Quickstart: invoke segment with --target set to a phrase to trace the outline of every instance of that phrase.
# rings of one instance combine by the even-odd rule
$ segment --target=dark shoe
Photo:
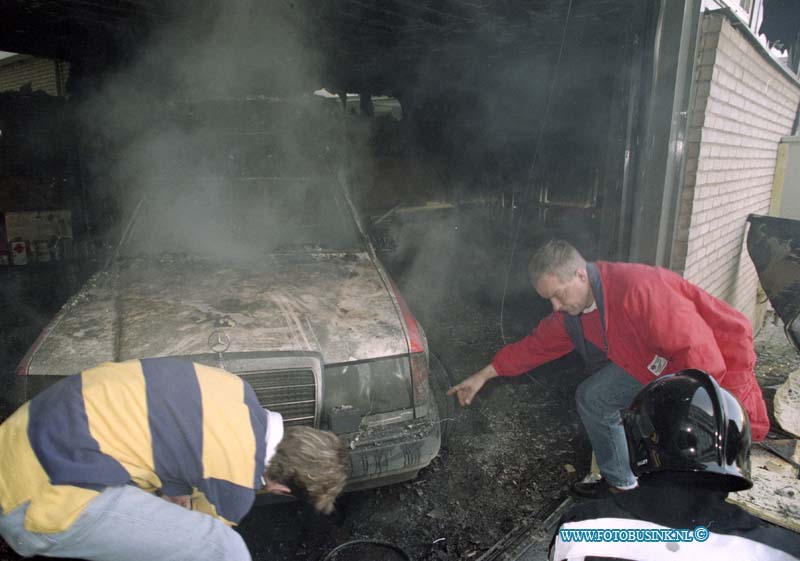
[[[623,490],[617,488],[609,485],[604,478],[599,480],[586,482],[582,481],[576,481],[570,484],[570,491],[577,497],[592,499],[598,499],[605,498],[615,493],[623,492]]]

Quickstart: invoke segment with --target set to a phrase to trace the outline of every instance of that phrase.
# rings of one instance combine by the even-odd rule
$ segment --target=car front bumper
[[[429,415],[423,418],[377,428],[372,428],[342,435],[350,450],[352,472],[344,492],[368,489],[406,481],[416,477],[420,469],[428,466],[438,453],[441,445],[441,430],[438,412],[434,404]],[[260,505],[281,502],[292,499],[282,496],[259,492],[255,502]]]
[[[420,470],[428,465],[438,453],[441,445],[441,434],[440,421],[436,410],[432,407],[431,414],[423,418],[392,426],[368,429],[349,435],[343,435],[351,450],[351,477],[345,490],[350,491],[370,488],[403,481],[414,478]]]

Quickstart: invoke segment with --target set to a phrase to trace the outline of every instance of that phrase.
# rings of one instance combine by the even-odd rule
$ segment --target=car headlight
[[[352,428],[353,423],[365,422],[369,425],[383,424],[413,419],[411,373],[408,357],[394,357],[394,358],[335,365],[325,365],[324,372],[323,420],[333,432],[348,432],[347,427]],[[346,423],[336,421],[346,417],[351,420]]]

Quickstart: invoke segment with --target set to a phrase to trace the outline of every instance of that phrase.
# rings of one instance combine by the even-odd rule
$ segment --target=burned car
[[[275,166],[282,152],[259,140],[259,131],[214,133],[213,150],[227,163],[238,160],[226,173],[210,173],[224,167],[205,149],[202,168],[188,174],[184,165],[171,177],[159,170],[141,191],[114,257],[66,303],[25,356],[17,371],[28,398],[59,378],[103,362],[154,357],[178,357],[226,369],[249,381],[263,406],[282,414],[287,425],[306,425],[334,431],[350,444],[352,463],[351,490],[410,479],[437,455],[441,443],[437,407],[429,387],[428,350],[425,335],[379,260],[364,233],[344,186],[344,175],[316,165]]]

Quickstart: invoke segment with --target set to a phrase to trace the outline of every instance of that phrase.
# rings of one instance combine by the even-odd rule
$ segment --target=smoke
[[[643,20],[634,0],[491,3],[445,2],[437,11],[424,4],[398,3],[390,12],[365,3],[253,2],[240,0],[188,14],[158,31],[133,62],[110,74],[84,108],[85,139],[94,154],[95,199],[105,196],[120,213],[108,213],[110,224],[123,225],[136,208],[143,209],[131,236],[133,249],[168,248],[243,259],[285,246],[287,240],[302,241],[299,209],[323,209],[320,224],[334,225],[339,218],[323,200],[335,175],[324,166],[340,159],[344,139],[292,101],[325,102],[308,94],[319,88],[394,95],[402,102],[403,120],[389,123],[385,117],[348,116],[348,169],[371,168],[354,183],[361,197],[380,201],[364,211],[374,220],[392,209],[443,203],[452,210],[427,214],[393,213],[375,229],[396,240],[396,253],[387,255],[413,283],[428,287],[425,305],[441,301],[455,283],[466,285],[467,293],[500,301],[504,274],[511,275],[508,291],[530,297],[523,266],[530,249],[546,234],[565,236],[591,257],[608,255],[619,225],[626,121],[628,117],[630,46]],[[420,173],[388,179],[384,172],[388,161]],[[281,187],[293,195],[285,201]]]
[[[405,120],[395,126],[402,130],[401,149],[387,148],[384,143],[395,139],[387,134],[373,139],[372,146],[394,155],[383,159],[372,176],[376,191],[391,193],[372,215],[377,219],[398,205],[379,225],[380,237],[390,240],[384,257],[405,279],[405,286],[424,286],[412,309],[442,309],[443,303],[461,297],[501,303],[506,274],[513,312],[520,311],[519,301],[535,299],[525,273],[526,258],[542,239],[554,236],[567,238],[590,258],[613,257],[624,205],[621,196],[630,95],[630,71],[644,25],[643,10],[636,2],[600,2],[560,0],[553,2],[447,3],[438,18],[439,33],[426,32],[435,16],[422,9],[406,11],[390,52],[360,51],[359,68],[376,67],[380,61],[420,55],[400,92]],[[404,168],[405,176],[397,179],[385,171],[392,167]]]
[[[117,241],[127,233],[126,247],[132,251],[184,251],[216,258],[250,258],[288,245],[325,241],[335,247],[351,242],[353,236],[336,224],[333,184],[337,145],[341,140],[336,103],[310,94],[320,87],[319,52],[310,41],[311,24],[300,3],[241,1],[197,4],[198,9],[180,14],[168,25],[157,26],[144,47],[129,61],[106,73],[92,93],[81,101],[84,156],[88,158],[93,204],[107,219],[97,225],[101,235]]]

